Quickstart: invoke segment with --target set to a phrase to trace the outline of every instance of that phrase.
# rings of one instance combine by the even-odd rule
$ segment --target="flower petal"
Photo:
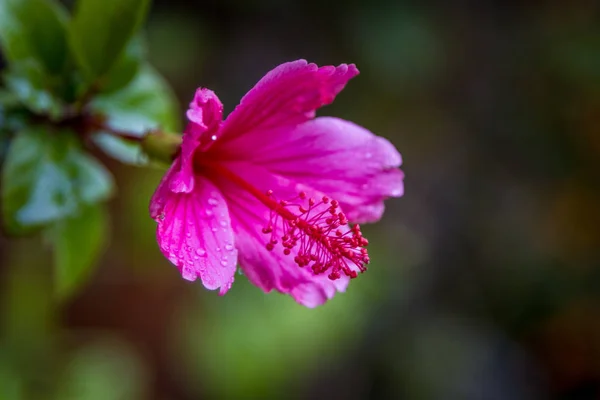
[[[185,279],[192,281],[200,277],[205,287],[211,291],[220,287],[220,294],[226,293],[233,283],[237,262],[237,253],[227,205],[218,189],[206,178],[196,176],[193,191],[189,193],[176,193],[165,190],[165,186],[173,173],[173,166],[167,174],[153,197],[151,205],[151,214],[158,224],[157,231],[157,238],[161,251],[172,263],[176,265]]]
[[[225,179],[219,179],[218,184],[227,199],[232,220],[232,226],[236,235],[236,245],[239,251],[240,266],[251,282],[266,292],[273,290],[289,294],[299,303],[308,307],[314,307],[322,304],[334,296],[337,291],[345,291],[349,281],[349,277],[343,276],[335,281],[329,280],[326,274],[315,275],[308,267],[301,268],[293,261],[295,254],[284,255],[281,249],[267,250],[266,246],[271,236],[262,233],[262,229],[268,224],[270,217],[268,208],[247,191]],[[309,196],[322,197],[321,194],[283,178],[277,177],[263,168],[244,163],[227,163],[226,167],[261,191],[271,189],[279,199],[296,197],[300,191],[307,191]]]
[[[254,131],[220,144],[218,150],[220,158],[245,160],[251,163],[262,166],[270,171],[298,183],[302,183],[339,201],[349,219],[358,222],[369,222],[378,220],[384,211],[383,200],[388,197],[398,197],[403,195],[403,173],[398,168],[401,164],[401,156],[390,142],[351,122],[331,117],[321,117],[293,127],[282,127],[265,131]]]
[[[170,188],[172,192],[188,193],[192,191],[194,186],[193,159],[195,151],[199,148],[203,150],[207,149],[217,138],[222,119],[223,106],[215,93],[210,90],[199,88],[196,92],[187,114],[189,122],[184,132],[180,157],[181,160],[180,169],[175,173],[170,181]]]
[[[228,117],[222,127],[224,140],[238,136],[250,131],[267,129],[287,125],[296,125],[314,117],[316,109],[332,102],[337,94],[342,90],[348,81],[359,73],[354,64],[342,64],[338,67],[330,66],[319,67],[315,64],[308,64],[304,59],[280,65],[265,75],[242,99],[240,103]]]

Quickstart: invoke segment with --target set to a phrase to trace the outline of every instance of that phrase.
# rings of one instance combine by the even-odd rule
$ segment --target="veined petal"
[[[218,189],[206,178],[196,176],[193,191],[189,193],[176,193],[165,190],[165,186],[173,172],[173,166],[163,180],[152,200],[151,207],[151,214],[158,224],[157,231],[157,239],[162,253],[178,268],[185,279],[193,281],[200,277],[205,287],[211,290],[220,288],[220,295],[225,294],[233,283],[237,262],[237,252],[234,241],[234,237],[227,205]]]
[[[187,115],[189,122],[184,132],[181,148],[180,161],[181,159],[179,170],[174,173],[169,185],[172,192],[190,193],[194,188],[193,158],[195,151],[199,148],[203,150],[207,149],[217,138],[222,120],[222,114],[223,108],[222,104],[214,92],[210,90],[199,88],[196,92],[193,100],[190,104]]]
[[[308,307],[314,307],[323,303],[334,296],[337,291],[345,291],[350,278],[342,275],[339,279],[331,280],[324,274],[315,274],[309,267],[300,267],[293,261],[297,251],[296,247],[287,256],[283,252],[283,248],[277,248],[271,251],[267,250],[267,245],[271,237],[261,231],[268,225],[271,218],[269,208],[248,191],[223,177],[217,181],[227,199],[232,220],[232,226],[236,235],[236,245],[239,251],[239,262],[244,272],[252,283],[267,292],[274,289],[280,292],[290,294],[297,302]],[[278,198],[285,199],[297,197],[299,192],[306,192],[308,196],[319,198],[323,195],[308,188],[272,174],[263,168],[244,163],[227,163],[225,167],[261,191],[271,189]],[[280,231],[276,235],[283,235]]]
[[[306,185],[339,201],[349,219],[359,222],[371,222],[379,219],[384,211],[383,199],[402,196],[404,174],[398,168],[401,164],[401,156],[390,142],[351,122],[331,117],[321,117],[303,123],[294,127],[284,127],[263,131],[253,131],[221,144],[219,148],[219,157],[232,160],[243,160],[263,167],[294,182]]]
[[[280,65],[268,73],[243,97],[240,103],[228,117],[222,127],[223,140],[227,140],[253,130],[262,130],[287,125],[296,125],[314,117],[316,109],[331,103],[335,97],[345,86],[348,80],[360,73],[354,64],[342,64],[338,67],[330,66],[319,67],[315,64],[308,64],[304,59]]]

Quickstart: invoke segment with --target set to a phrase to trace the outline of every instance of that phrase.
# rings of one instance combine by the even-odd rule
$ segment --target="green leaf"
[[[176,99],[171,89],[161,76],[150,66],[144,65],[131,83],[121,90],[113,93],[97,96],[91,105],[93,110],[102,114],[106,117],[106,124],[113,129],[135,135],[142,136],[152,130],[157,129],[179,132],[179,112]],[[93,142],[108,155],[122,162],[137,165],[144,165],[149,161],[142,151],[139,144],[127,142],[101,131],[91,137]]]
[[[82,205],[96,203],[109,197],[113,190],[113,179],[109,172],[95,159],[83,152],[76,137],[69,131],[54,132],[41,127],[32,127],[18,133],[11,143],[2,171],[2,210],[8,230],[14,233],[19,233],[78,213]]]
[[[58,74],[64,69],[68,55],[66,33],[67,12],[59,3],[52,0],[0,0],[0,43],[9,62],[21,61],[28,59],[33,59],[37,61],[49,72],[53,74]]]
[[[100,90],[103,93],[108,93],[117,91],[123,88],[127,85],[134,79],[141,67],[146,54],[146,50],[145,45],[140,35],[136,35],[127,45],[124,52],[121,55],[106,77],[101,83]]]
[[[140,144],[129,142],[120,138],[105,132],[100,132],[91,137],[94,143],[94,144],[109,156],[123,163],[140,166],[148,164],[148,158],[142,151]]]
[[[76,215],[61,219],[51,226],[46,233],[54,247],[55,271],[55,291],[59,298],[68,298],[83,284],[90,275],[106,243],[108,228],[108,216],[102,205],[97,204],[93,206],[82,207],[81,212]]]
[[[60,86],[59,78],[54,78],[48,77],[40,64],[31,59],[25,61],[14,63],[5,73],[3,77],[7,87],[25,106],[35,113],[48,114],[50,117],[55,119],[60,117],[64,104],[62,100],[54,95],[52,87]]]
[[[90,81],[107,73],[116,62],[130,39],[143,21],[149,5],[149,0],[79,0],[76,5],[74,15],[69,28],[69,41],[71,49],[79,65]]]
[[[130,84],[118,92],[97,96],[91,105],[92,109],[103,114],[107,117],[107,123],[111,128],[142,136],[150,130],[158,128],[169,131],[178,131],[180,126],[179,119],[179,111],[177,101],[171,89],[161,76],[149,65],[144,65]]]

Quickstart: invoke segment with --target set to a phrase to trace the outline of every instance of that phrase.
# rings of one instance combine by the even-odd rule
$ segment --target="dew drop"
[[[189,281],[193,281],[195,280],[197,276],[195,272],[190,268],[186,267],[184,267],[183,269],[182,267],[181,273],[183,278]]]
[[[216,135],[212,135],[211,138],[212,141],[216,141],[217,137]]]
[[[217,206],[218,204],[218,203],[217,199],[211,197],[211,198],[208,199],[208,204],[212,206]]]
[[[205,215],[208,217],[212,217],[214,215],[213,211],[212,211],[208,209],[206,210],[205,211]]]
[[[215,227],[213,227],[211,228],[212,232],[217,232],[218,229]]]
[[[228,265],[228,264],[227,260],[221,260],[221,264],[223,267],[227,267]]]
[[[221,251],[221,248],[220,247],[216,247],[216,251],[219,252]]]
[[[200,249],[200,248],[196,250],[196,254],[201,257],[207,256],[206,255],[206,251],[204,249]]]
[[[224,246],[227,251],[232,251],[234,247],[232,246],[234,245],[228,244],[227,244]]]
[[[220,220],[219,223],[221,227],[226,227],[227,225],[227,221],[223,220]]]

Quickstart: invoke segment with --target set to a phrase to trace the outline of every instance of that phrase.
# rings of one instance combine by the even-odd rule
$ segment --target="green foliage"
[[[93,109],[105,114],[109,117],[108,123],[112,128],[121,130],[125,129],[129,132],[141,136],[150,130],[160,127],[168,131],[177,129],[179,125],[175,98],[170,88],[159,74],[150,65],[144,65],[134,79],[127,87],[117,92],[106,95],[98,95],[91,105]]]
[[[72,17],[58,0],[0,0],[0,47],[9,65],[1,74],[3,83],[0,89],[0,161],[2,169],[1,201],[2,221],[6,232],[16,235],[42,230],[55,252],[54,290],[60,299],[73,295],[90,274],[104,246],[108,232],[108,216],[102,204],[114,191],[113,178],[106,168],[87,151],[97,149],[122,162],[140,165],[148,161],[136,139],[155,129],[176,129],[178,125],[178,112],[173,94],[159,74],[147,64],[144,38],[138,31],[148,10],[150,0],[77,0]]]
[[[11,67],[4,75],[4,80],[7,86],[16,97],[33,112],[42,114],[46,114],[53,119],[58,119],[62,112],[65,103],[53,93],[53,89],[54,83],[58,83],[56,78],[48,77],[38,62],[30,59],[15,63]]]
[[[20,132],[12,142],[2,170],[2,208],[4,219],[8,229],[13,232],[18,232],[43,225],[78,213],[82,206],[93,204],[108,198],[113,190],[113,180],[108,171],[98,162],[83,151],[72,132],[54,132],[38,126]]]
[[[0,43],[9,62],[28,60],[38,61],[45,70],[52,74],[57,74],[62,72],[66,65],[68,51],[66,33],[67,13],[59,3],[52,0],[0,0]]]
[[[106,0],[101,2],[93,0],[80,0],[77,4],[73,18],[69,27],[69,43],[77,62],[89,80],[93,80],[108,72],[117,61],[124,48],[141,23],[147,11],[149,0]]]
[[[144,41],[140,36],[137,36],[130,40],[125,49],[110,71],[106,78],[102,87],[102,93],[109,93],[121,89],[130,83],[136,76],[140,69],[146,55],[146,51]]]
[[[107,126],[116,130],[124,130],[134,135],[141,136],[150,131],[158,128],[169,131],[177,131],[179,127],[178,114],[175,97],[168,85],[156,71],[148,65],[143,65],[134,80],[126,87],[119,91],[105,95],[100,95],[92,102],[91,107],[95,110],[107,116]],[[133,144],[106,132],[100,131],[91,138],[95,144],[107,154],[122,162],[130,164],[143,164],[148,162],[138,143]]]
[[[108,230],[108,216],[104,209],[101,205],[83,207],[79,214],[59,220],[47,230],[48,239],[54,244],[55,272],[55,292],[61,298],[69,297],[87,278],[105,244]]]

